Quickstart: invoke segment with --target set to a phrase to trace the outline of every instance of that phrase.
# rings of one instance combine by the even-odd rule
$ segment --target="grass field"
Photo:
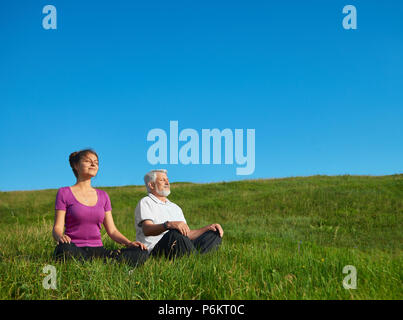
[[[197,255],[172,261],[150,259],[141,267],[134,269],[116,262],[106,263],[97,260],[83,263],[72,261],[65,263],[53,261],[52,256],[55,245],[51,235],[54,213],[54,201],[57,190],[47,190],[16,192],[0,192],[0,299],[402,299],[403,174],[388,176],[319,176],[206,184],[172,183],[170,200],[180,205],[191,228],[197,228],[213,222],[222,224],[225,232],[222,245],[219,251],[205,255]],[[145,194],[145,188],[140,186],[98,188],[107,191],[111,198],[115,223],[120,231],[130,239],[135,239],[134,220],[134,207]],[[57,271],[57,290],[45,290],[41,284],[44,278],[43,267],[49,264],[55,266]],[[357,288],[348,290],[343,287],[343,268],[351,264],[357,269]],[[108,248],[119,248],[102,229],[103,244]]]

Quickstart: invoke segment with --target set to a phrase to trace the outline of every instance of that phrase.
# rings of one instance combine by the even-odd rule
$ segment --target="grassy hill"
[[[223,243],[219,251],[202,256],[196,255],[174,261],[149,259],[144,266],[133,270],[127,265],[113,262],[106,264],[101,261],[60,263],[53,260],[52,255],[55,245],[51,235],[54,213],[54,202],[57,190],[47,190],[16,192],[0,192],[0,272],[1,276],[0,299],[402,299],[403,174],[387,176],[317,176],[204,184],[172,183],[170,200],[181,206],[191,229],[211,223],[220,223],[225,231]],[[112,202],[114,220],[119,230],[130,239],[135,239],[134,220],[134,209],[137,203],[146,194],[143,186],[98,187],[108,192]],[[46,290],[42,287],[43,267],[49,264],[57,268],[57,290]],[[353,265],[357,271],[357,289],[345,290],[342,284],[344,278],[343,269],[345,265]],[[103,230],[103,242],[106,248],[119,248],[118,244],[111,241]]]

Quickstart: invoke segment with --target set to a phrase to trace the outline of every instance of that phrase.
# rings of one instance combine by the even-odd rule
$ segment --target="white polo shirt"
[[[167,221],[182,221],[186,223],[186,221],[181,208],[174,203],[168,200],[165,203],[152,194],[150,192],[146,197],[142,198],[137,205],[135,211],[135,220],[136,236],[136,240],[141,242],[145,244],[149,252],[153,249],[155,245],[163,236],[167,231],[164,232],[157,236],[145,236],[142,227],[142,222],[145,220],[151,220],[155,224],[161,224]]]

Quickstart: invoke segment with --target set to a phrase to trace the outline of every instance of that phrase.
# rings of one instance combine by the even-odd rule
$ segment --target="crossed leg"
[[[148,252],[137,247],[120,249],[114,250],[105,249],[104,247],[78,247],[73,243],[60,243],[55,247],[54,255],[57,260],[64,260],[72,258],[81,261],[87,260],[95,258],[102,258],[105,262],[107,258],[114,259],[118,261],[123,261],[134,267],[143,264],[147,260],[148,256]]]
[[[170,259],[175,257],[179,257],[190,254],[195,252],[199,252],[203,254],[218,248],[222,241],[217,231],[208,231],[204,233],[200,236],[194,240],[190,240],[188,237],[184,236],[177,230],[170,230],[164,234],[164,235],[151,251],[151,255],[156,256],[164,255],[166,257]]]

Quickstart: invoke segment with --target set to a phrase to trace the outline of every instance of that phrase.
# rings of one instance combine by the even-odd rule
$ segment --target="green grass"
[[[197,255],[172,261],[149,259],[144,266],[134,269],[116,262],[104,263],[98,260],[82,263],[72,261],[64,263],[53,261],[52,256],[55,245],[51,235],[54,213],[55,190],[15,192],[0,192],[0,299],[402,299],[402,253],[403,175],[372,177],[371,176],[319,176],[204,184],[173,183],[170,199],[181,206],[191,228],[197,228],[216,221],[223,226],[225,233],[221,250],[203,256]],[[134,239],[134,207],[145,194],[145,188],[137,186],[99,188],[108,192],[112,202],[114,219],[119,230],[129,238]],[[57,290],[45,290],[41,284],[46,275],[41,271],[47,263],[57,268]],[[342,283],[345,276],[342,272],[344,265],[354,265],[357,270],[357,290],[344,290]],[[102,238],[106,248],[120,248],[102,230]]]

